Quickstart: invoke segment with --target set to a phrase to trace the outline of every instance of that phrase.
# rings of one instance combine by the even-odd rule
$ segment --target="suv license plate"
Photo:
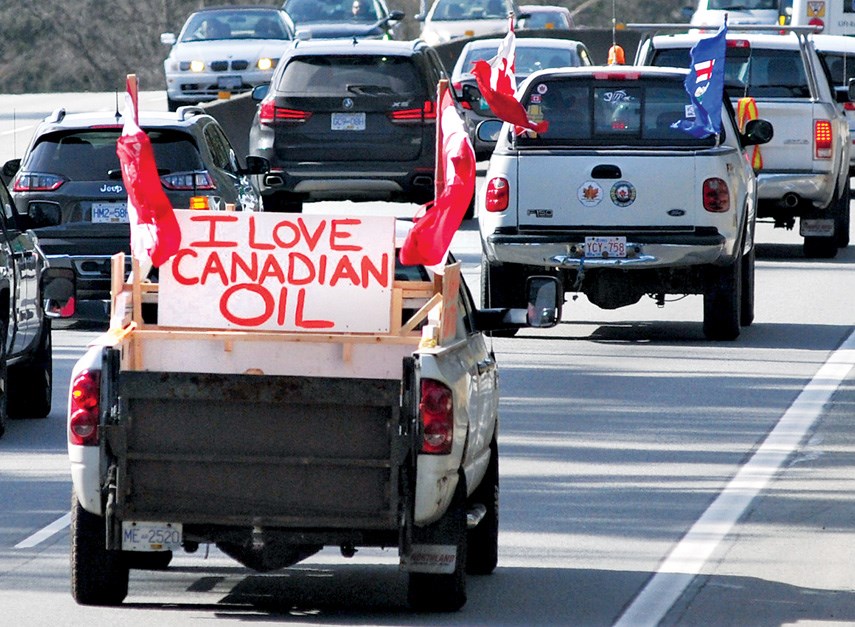
[[[126,203],[96,203],[91,204],[91,222],[96,223],[125,223],[129,222],[127,207]]]
[[[336,131],[363,131],[366,127],[366,116],[365,112],[351,113],[333,112],[331,118],[331,130]]]
[[[182,523],[143,522],[135,521],[122,521],[122,550],[129,551],[163,551],[181,548],[182,538]]]
[[[590,236],[585,238],[585,258],[626,258],[626,237],[621,236],[613,237],[592,237]]]
[[[834,219],[800,219],[800,237],[810,236],[829,237],[834,235]]]
[[[219,77],[217,82],[219,91],[220,90],[228,91],[240,89],[242,85],[242,80],[240,76],[226,76],[222,77]]]

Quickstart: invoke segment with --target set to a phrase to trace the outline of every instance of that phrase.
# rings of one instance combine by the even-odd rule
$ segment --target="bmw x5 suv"
[[[326,200],[378,200],[423,203],[433,198],[437,83],[447,75],[436,52],[422,41],[299,40],[283,54],[270,85],[256,87],[252,96],[259,102],[250,132],[250,154],[267,158],[271,170],[260,177],[259,187],[266,211],[301,211],[303,202]]]
[[[3,173],[19,211],[29,216],[42,249],[48,257],[70,256],[75,270],[77,285],[78,313],[87,318],[105,315],[110,288],[110,257],[117,252],[130,252],[130,231],[127,208],[127,193],[124,187],[116,147],[124,122],[122,115],[104,112],[68,113],[59,109],[39,123],[22,159],[11,160],[3,166]],[[243,210],[260,210],[260,201],[249,176],[265,171],[267,166],[263,159],[247,157],[247,168],[242,168],[220,124],[199,107],[182,107],[176,112],[140,112],[139,124],[151,141],[163,189],[174,208],[223,209],[230,203]]]

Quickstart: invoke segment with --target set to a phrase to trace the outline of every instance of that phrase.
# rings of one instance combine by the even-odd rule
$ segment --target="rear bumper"
[[[789,194],[794,194],[803,200],[810,201],[814,207],[819,208],[825,207],[832,201],[836,187],[836,180],[832,173],[819,173],[765,172],[761,171],[757,176],[758,200],[780,200]]]
[[[584,257],[585,236],[604,234],[591,232],[581,233],[571,231],[545,234],[529,234],[494,232],[483,240],[486,257],[493,262],[510,263],[560,269],[595,268],[645,268],[678,267],[727,263],[735,257],[735,241],[729,241],[715,229],[678,233],[650,233],[626,234],[627,254],[626,258],[608,257]]]
[[[432,197],[434,190],[434,164],[420,161],[404,167],[393,163],[386,167],[377,167],[376,163],[361,167],[359,163],[343,164],[332,164],[276,168],[260,177],[260,188],[262,195],[283,192],[296,195],[306,200],[393,200],[412,197]]]

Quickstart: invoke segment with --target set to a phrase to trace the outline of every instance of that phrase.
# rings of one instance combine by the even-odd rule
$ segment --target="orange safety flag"
[[[737,120],[740,132],[744,132],[747,122],[759,118],[756,100],[752,97],[744,97],[739,99],[737,107]],[[759,171],[763,166],[762,154],[759,146],[755,145],[751,154],[749,161],[752,167],[755,171]]]
[[[608,58],[607,65],[621,65],[625,64],[625,54],[624,49],[620,46],[615,44],[609,48],[608,54]]]

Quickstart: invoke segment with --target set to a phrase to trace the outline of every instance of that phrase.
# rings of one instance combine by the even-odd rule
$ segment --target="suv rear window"
[[[798,50],[792,50],[728,47],[726,57],[725,80],[725,88],[730,98],[750,97],[761,98],[810,98],[810,92],[802,59]],[[688,68],[690,64],[689,50],[685,48],[665,48],[656,50],[652,62],[654,66]]]
[[[425,90],[419,73],[411,58],[398,56],[381,56],[355,55],[353,56],[297,57],[290,61],[280,77],[277,90],[292,96],[390,96],[399,96],[405,98],[425,98]]]
[[[682,120],[690,119],[694,114],[682,81],[657,79],[627,80],[594,80],[585,78],[569,80],[553,79],[532,84],[522,101],[531,119],[537,121],[544,119],[549,122],[549,129],[540,136],[529,132],[518,139],[518,146],[583,145],[621,145],[645,147],[682,146],[695,148],[715,145],[715,136],[698,139],[675,127]]]
[[[85,130],[68,133],[54,133],[41,137],[24,166],[27,171],[58,174],[74,181],[101,181],[107,179],[110,171],[120,172],[120,166],[116,150],[116,142],[121,133],[121,128],[111,129]],[[185,133],[169,130],[146,130],[154,151],[156,164],[161,174],[202,170],[206,169],[194,141]]]

